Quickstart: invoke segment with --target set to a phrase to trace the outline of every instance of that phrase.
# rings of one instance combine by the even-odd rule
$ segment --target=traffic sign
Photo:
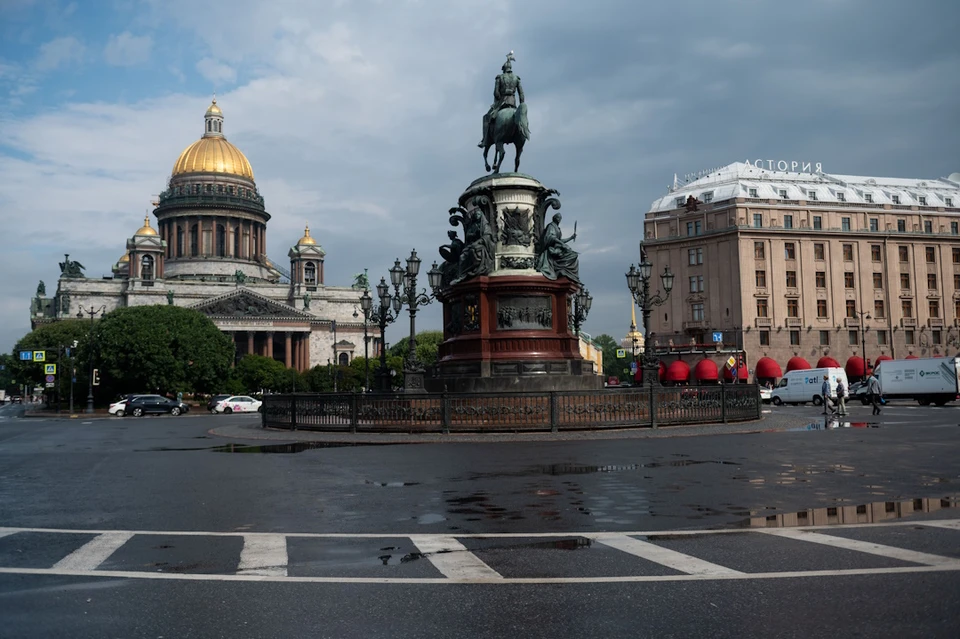
[[[52,388],[56,385],[52,382],[47,382],[45,385],[46,388]]]
[[[24,351],[20,351],[20,355],[19,359],[22,361],[33,361],[33,351]]]
[[[722,332],[713,332],[712,334],[713,342],[717,343],[722,341]]]
[[[44,371],[46,375],[56,375],[57,364],[44,364]]]
[[[45,380],[47,383],[51,383],[55,382],[55,375],[50,374],[46,375]]]
[[[625,358],[626,356],[626,350],[624,349],[617,349],[616,353],[616,357],[619,358]]]
[[[45,351],[33,351],[33,362],[45,362]]]
[[[730,356],[726,362],[728,368],[732,368],[736,365],[737,361],[733,356]]]

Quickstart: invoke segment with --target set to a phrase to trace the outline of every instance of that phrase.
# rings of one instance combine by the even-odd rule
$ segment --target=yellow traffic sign
[[[33,351],[33,362],[45,362],[45,351]]]
[[[731,358],[730,356],[726,362],[726,363],[729,368],[734,368],[737,362],[737,361],[732,355]]]
[[[44,375],[56,375],[57,364],[44,364]]]
[[[616,353],[616,357],[619,358],[624,358],[626,357],[626,353],[625,349],[617,349]]]

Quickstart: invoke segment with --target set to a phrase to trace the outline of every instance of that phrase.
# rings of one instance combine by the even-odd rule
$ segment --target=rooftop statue
[[[69,254],[65,254],[65,261],[60,263],[59,264],[61,271],[61,277],[72,278],[86,278],[83,272],[84,266],[78,262],[69,260]]]
[[[486,170],[498,173],[505,156],[504,145],[513,144],[516,150],[515,171],[519,171],[519,164],[524,144],[530,137],[526,106],[520,78],[512,72],[512,63],[516,59],[511,51],[502,67],[502,73],[496,76],[494,91],[494,102],[483,118],[483,137],[478,146],[482,148]],[[487,160],[489,148],[495,145],[496,150],[492,169]]]
[[[355,290],[370,290],[369,279],[367,272],[368,269],[365,268],[363,273],[354,275],[354,283],[350,286]]]
[[[40,280],[37,288],[36,295],[38,298],[46,296],[46,289],[44,281]]]

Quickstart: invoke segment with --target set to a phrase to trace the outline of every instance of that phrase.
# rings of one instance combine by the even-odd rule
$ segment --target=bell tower
[[[127,276],[130,288],[153,287],[155,282],[164,280],[164,256],[167,244],[159,235],[156,229],[150,226],[149,215],[144,217],[144,225],[126,243],[128,259]]]
[[[325,252],[322,248],[310,234],[309,226],[306,226],[303,237],[289,250],[291,281],[291,297],[296,298],[308,293],[312,293],[324,286],[324,264]]]

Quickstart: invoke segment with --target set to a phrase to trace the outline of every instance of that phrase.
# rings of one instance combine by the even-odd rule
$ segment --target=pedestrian
[[[847,390],[842,380],[838,380],[836,390],[837,398],[836,403],[838,415],[844,416],[848,414],[846,410],[845,402]]]
[[[827,414],[830,403],[830,387],[829,378],[825,377],[821,387],[821,391],[823,407],[823,414]]]
[[[879,403],[881,399],[881,391],[879,382],[875,375],[871,375],[867,384],[869,399],[873,407],[872,415],[879,415],[881,411]]]

